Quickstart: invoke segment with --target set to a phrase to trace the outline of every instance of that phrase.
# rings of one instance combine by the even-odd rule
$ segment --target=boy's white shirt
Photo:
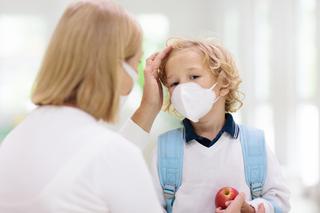
[[[267,213],[273,213],[274,210],[270,202],[263,198],[268,198],[273,200],[278,203],[283,212],[289,212],[290,209],[289,198],[290,193],[283,177],[280,166],[274,154],[267,147],[267,175],[263,190],[263,197],[251,200],[250,188],[246,185],[241,145],[239,139],[234,139],[224,132],[220,139],[212,147],[208,148],[194,140],[184,145],[184,156],[183,167],[182,184],[176,193],[173,209],[173,213],[192,213],[196,212],[207,213],[211,213],[215,212],[215,196],[218,190],[225,186],[230,186],[235,188],[240,192],[244,192],[248,203],[254,207],[256,211],[260,203],[264,204]],[[159,179],[157,165],[157,147],[153,153],[152,176],[153,174],[156,189],[160,201],[164,210],[165,202]]]

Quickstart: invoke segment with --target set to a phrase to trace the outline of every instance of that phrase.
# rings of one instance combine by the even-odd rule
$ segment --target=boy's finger
[[[242,192],[240,192],[235,199],[236,200],[240,200],[242,202],[246,201],[245,200],[245,194]]]
[[[227,207],[233,202],[231,201],[226,201],[225,204]]]
[[[222,207],[220,207],[216,208],[216,211],[214,212],[219,213],[224,213],[225,211],[220,208]]]
[[[265,213],[265,209],[263,204],[261,204],[263,203],[259,204],[257,213]]]
[[[241,193],[237,195],[237,196],[231,203],[228,207],[228,209],[232,210],[236,210],[241,209],[241,208],[245,201],[245,194],[241,192]]]

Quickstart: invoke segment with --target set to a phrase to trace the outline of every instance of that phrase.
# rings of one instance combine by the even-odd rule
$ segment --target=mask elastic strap
[[[217,82],[209,89],[211,90],[215,88],[217,84]]]
[[[136,82],[138,80],[138,76],[137,72],[128,64],[129,63],[123,62],[123,66],[125,70],[129,75],[132,79],[134,81],[132,82]]]
[[[214,99],[214,103],[218,101],[219,100],[221,96],[217,96],[215,100]]]
[[[218,101],[219,100],[221,96],[217,96],[214,101],[214,103]],[[209,89],[211,90],[215,88],[217,84],[217,82]]]

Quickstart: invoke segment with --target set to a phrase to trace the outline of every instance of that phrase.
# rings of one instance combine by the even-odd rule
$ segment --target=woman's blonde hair
[[[171,46],[172,50],[168,56],[163,60],[160,66],[159,73],[160,79],[165,86],[167,78],[165,70],[167,62],[170,57],[173,53],[181,50],[186,49],[192,48],[199,51],[203,54],[204,63],[212,72],[215,78],[218,78],[219,76],[223,76],[224,85],[225,84],[229,90],[229,92],[226,96],[225,108],[226,112],[234,112],[238,110],[243,105],[242,101],[242,94],[239,90],[239,86],[241,82],[238,70],[232,57],[230,53],[224,48],[211,39],[203,40],[194,40],[179,38],[172,38],[167,41],[167,46]],[[170,109],[170,102],[166,109]]]
[[[127,59],[133,56],[141,45],[142,37],[141,29],[134,19],[122,8],[110,0],[82,0],[72,4],[66,9],[57,26],[47,49],[41,68],[34,85],[32,97],[32,101],[38,105],[72,105],[81,109],[92,115],[97,119],[102,119],[109,122],[115,121],[119,106],[119,88],[120,81],[119,74],[122,70],[122,62]]]
[[[129,39],[125,47],[124,60],[127,61],[131,58],[134,57],[139,49],[142,48],[142,42],[143,36],[142,38],[143,33],[141,28],[139,24],[135,18],[133,16],[131,19],[131,29],[126,29],[130,31],[128,32],[127,32],[129,36],[128,35]]]

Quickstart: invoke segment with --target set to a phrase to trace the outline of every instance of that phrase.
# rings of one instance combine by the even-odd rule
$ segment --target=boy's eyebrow
[[[202,67],[196,66],[191,66],[193,67],[189,67],[186,69],[191,71],[194,70],[198,70],[202,69]]]
[[[174,77],[172,75],[168,75],[170,76],[167,76],[167,80],[169,80]]]
[[[203,69],[201,68],[203,67],[196,66],[192,66],[185,69],[188,71],[199,70]],[[167,76],[167,80],[169,80],[174,77],[172,75],[168,75],[170,76]]]

